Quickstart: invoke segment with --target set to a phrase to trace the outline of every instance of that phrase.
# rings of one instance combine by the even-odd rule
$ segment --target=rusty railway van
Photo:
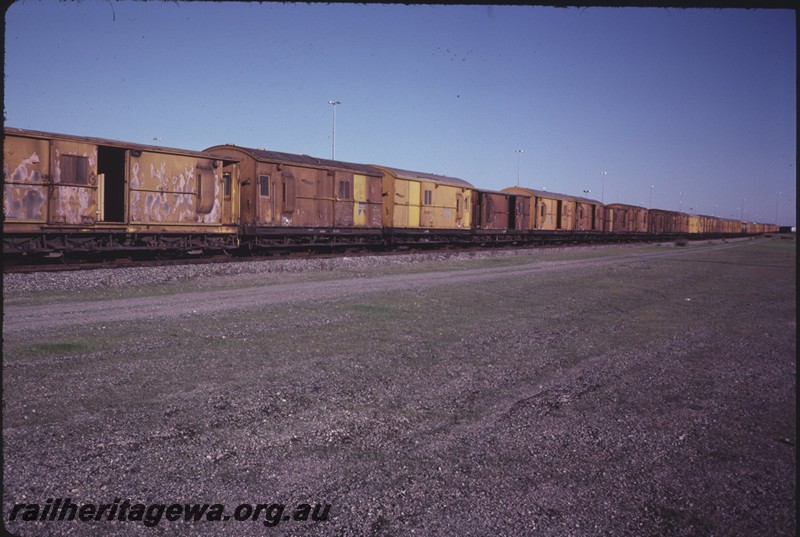
[[[472,214],[474,190],[471,184],[461,179],[376,165],[383,173],[383,227],[390,241],[397,243],[407,241],[418,242],[470,240],[473,222]]]
[[[602,232],[605,224],[605,213],[604,206],[600,201],[579,197],[574,198],[576,205],[574,231],[585,231]]]
[[[705,235],[708,234],[718,234],[718,221],[715,217],[707,215],[697,215],[696,217],[697,233]]]
[[[753,222],[743,222],[743,228],[745,233],[749,235],[754,234],[775,233],[779,231],[779,226],[772,224]]]
[[[475,206],[473,221],[473,226],[475,233],[482,235],[514,234],[514,232],[525,232],[530,226],[531,197],[526,195],[475,189],[473,194]]]
[[[742,233],[742,222],[738,220],[732,219],[720,219],[719,225],[722,233],[727,234],[731,234],[733,235]]]
[[[647,233],[648,229],[648,209],[643,207],[624,204],[616,203],[605,205],[607,216],[605,231],[609,232],[628,233]]]
[[[229,144],[210,147],[203,152],[219,157],[239,160],[240,200],[242,240],[254,247],[261,246],[319,244],[355,244],[382,243],[382,172],[372,166],[321,159],[306,155],[301,155],[241,147]]]
[[[531,217],[529,223],[529,230],[540,231],[573,231],[575,227],[576,197],[532,189],[525,187],[510,187],[502,190],[502,192],[529,196],[531,200]]]
[[[120,250],[168,250],[191,251],[233,248],[237,245],[238,208],[236,200],[237,161],[214,157],[198,152],[100,139],[9,128],[4,128],[4,208],[3,253],[49,253],[56,255],[68,250],[91,251]]]
[[[692,214],[687,215],[687,227],[688,233],[693,234],[697,234],[701,233],[701,220],[700,216]]]
[[[688,215],[678,212],[659,209],[650,209],[648,215],[648,232],[655,234],[663,234],[688,233]]]

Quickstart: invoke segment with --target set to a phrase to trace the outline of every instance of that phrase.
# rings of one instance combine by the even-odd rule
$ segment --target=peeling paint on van
[[[221,222],[221,178],[215,171],[209,178],[208,174],[203,180],[213,181],[213,205],[208,213],[198,213],[197,168],[205,163],[192,157],[177,156],[167,159],[160,155],[146,153],[139,156],[131,166],[130,183],[131,187],[129,200],[131,222],[146,223],[178,223],[189,224],[200,223],[217,224]]]
[[[7,149],[3,164],[4,185],[3,194],[3,209],[6,220],[35,221],[44,221],[45,215],[44,209],[47,197],[47,188],[43,183],[43,178],[39,166],[41,162],[38,152],[34,151],[28,156],[21,159],[17,165],[12,164],[13,151]],[[13,171],[9,173],[9,164],[11,164]]]
[[[6,219],[15,220],[22,220],[43,221],[45,217],[43,211],[46,201],[46,187],[32,186],[21,186],[6,184],[4,187],[4,214]]]
[[[41,175],[39,170],[30,168],[39,164],[41,160],[35,151],[30,157],[23,159],[13,172],[9,178],[7,163],[4,162],[4,177],[6,181],[17,182],[32,182],[37,183],[41,182]]]
[[[77,225],[95,223],[96,205],[91,194],[95,191],[83,187],[69,186],[61,186],[53,190],[52,203],[53,222]]]

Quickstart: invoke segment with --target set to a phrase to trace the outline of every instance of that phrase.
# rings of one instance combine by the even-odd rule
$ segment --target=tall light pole
[[[652,196],[654,185],[651,184],[650,187],[650,192],[648,209],[651,209],[652,207]]]
[[[601,196],[601,203],[604,203],[604,188],[605,176],[608,174],[606,173],[608,172],[604,171],[602,172],[601,173],[602,177]]]
[[[336,127],[336,105],[342,104],[341,101],[335,101],[331,100],[328,104],[332,105],[333,111],[333,122],[332,145],[332,160],[335,160],[335,149]]]
[[[682,209],[683,195],[685,193],[681,192],[680,191],[679,211],[680,212],[682,212]]]
[[[520,167],[521,155],[524,151],[521,149],[516,149],[515,151],[518,155],[518,159],[517,180],[517,185],[519,188],[520,184]]]

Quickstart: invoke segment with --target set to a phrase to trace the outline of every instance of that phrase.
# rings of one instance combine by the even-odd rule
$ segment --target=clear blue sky
[[[332,151],[333,99],[343,102],[336,107],[336,158],[345,161],[381,164],[460,177],[479,187],[497,190],[517,183],[531,187],[605,200],[655,207],[769,222],[795,224],[796,184],[796,31],[794,10],[779,10],[469,6],[276,4],[216,2],[120,2],[85,0],[80,3],[26,0],[12,5],[6,13],[5,56],[5,123],[9,126],[195,149],[227,143],[330,158]]]

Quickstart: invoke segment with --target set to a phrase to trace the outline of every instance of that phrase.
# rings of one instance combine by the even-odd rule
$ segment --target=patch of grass
[[[396,310],[392,307],[373,304],[353,304],[346,307],[350,310],[358,313],[379,314],[390,313]]]
[[[35,355],[63,355],[85,353],[91,350],[91,346],[85,342],[55,342],[53,343],[46,343],[36,344],[31,347],[31,353]]]

